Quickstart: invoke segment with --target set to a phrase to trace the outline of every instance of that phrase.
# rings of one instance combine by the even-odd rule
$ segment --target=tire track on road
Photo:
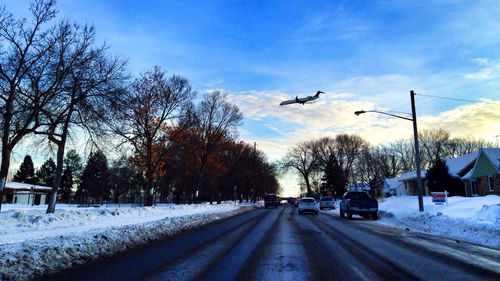
[[[335,240],[340,246],[352,256],[380,277],[387,280],[420,280],[420,278],[411,272],[365,246],[361,244],[357,240],[352,238],[348,235],[339,233],[339,231],[330,225],[322,222],[315,218],[309,221],[330,236],[330,238]]]
[[[294,209],[285,205],[285,213],[278,218],[278,222],[269,232],[267,238],[261,241],[255,250],[255,254],[251,256],[244,269],[238,276],[236,280],[311,280],[312,278],[308,260],[307,260],[303,246],[299,238],[299,234],[296,228],[292,226],[291,222]]]
[[[161,280],[195,280],[197,276],[201,275],[203,272],[207,271],[226,255],[229,250],[239,243],[246,234],[259,223],[261,219],[270,214],[262,213],[240,224],[236,225],[228,231],[223,233],[211,240],[207,241],[191,251],[177,258],[163,268],[157,270],[149,276],[143,279],[148,281]]]
[[[441,247],[444,242],[440,237],[429,235],[429,236],[418,233],[408,233],[412,236],[405,235],[395,236],[393,232],[388,233],[377,229],[373,229],[375,225],[366,225],[368,222],[357,223],[352,221],[345,221],[341,219],[332,219],[328,224],[330,227],[347,235],[346,229],[351,228],[357,231],[362,231],[368,234],[384,240],[405,249],[410,249],[411,252],[420,256],[422,260],[427,260],[429,264],[444,264],[456,271],[461,271],[468,275],[479,278],[483,278],[495,280],[500,280],[500,265],[498,262],[500,255],[497,255],[496,264],[496,268],[492,267],[491,263],[494,263],[490,253],[485,257],[491,257],[482,264],[474,260],[469,260],[469,262],[458,256],[460,253],[451,253],[452,250],[457,251],[456,247],[453,248],[449,245],[445,244]],[[484,248],[484,251],[499,253],[497,250],[476,246]],[[332,225],[333,222],[340,223],[346,227],[340,228],[337,226]],[[462,251],[464,256],[470,254],[466,251]],[[423,241],[429,247],[426,247],[419,241]],[[461,246],[461,244],[454,242],[457,246]],[[478,260],[482,256],[476,256]],[[450,241],[448,238],[444,240]]]
[[[99,259],[90,263],[57,273],[48,276],[44,276],[42,280],[73,280],[77,281],[96,280],[139,280],[148,276],[157,269],[164,267],[176,259],[189,253],[232,230],[237,228],[252,219],[266,214],[258,209],[203,226],[195,230],[183,233],[149,245],[145,247],[118,254],[112,257]]]
[[[294,211],[293,220],[293,227],[297,228],[309,262],[312,272],[312,280],[363,280],[367,281],[378,280],[377,276],[361,270],[363,264],[354,264],[347,260],[348,256],[335,241],[331,240],[324,232],[311,222],[310,216],[304,215],[297,215]],[[314,220],[317,216],[312,216]]]
[[[200,275],[198,275],[196,279],[201,280],[214,280],[218,281],[231,280],[236,280],[236,278],[243,269],[250,257],[256,253],[256,249],[259,243],[264,240],[271,229],[275,227],[286,208],[280,208],[279,212],[267,211],[268,215],[263,218],[259,223],[242,237],[234,247],[230,249],[223,255],[221,259],[215,260],[212,267],[207,270]],[[246,278],[241,280],[247,280]]]

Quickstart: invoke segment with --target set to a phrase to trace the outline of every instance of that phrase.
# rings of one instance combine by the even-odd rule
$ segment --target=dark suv
[[[342,218],[346,216],[350,219],[352,219],[352,215],[355,214],[365,217],[371,216],[373,220],[377,219],[378,208],[378,204],[377,200],[373,199],[368,193],[364,192],[346,192],[343,197],[340,203],[340,215]]]
[[[269,206],[275,206],[273,207],[278,208],[278,204],[279,204],[277,196],[274,194],[268,194],[264,196],[264,200],[265,208],[267,208]]]

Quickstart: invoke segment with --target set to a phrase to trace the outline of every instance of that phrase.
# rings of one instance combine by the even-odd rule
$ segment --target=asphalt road
[[[296,208],[284,206],[277,209],[258,209],[148,247],[48,277],[46,280],[500,280],[500,251],[463,242],[383,226],[375,222],[359,218],[350,221],[322,212],[318,215],[298,215]]]

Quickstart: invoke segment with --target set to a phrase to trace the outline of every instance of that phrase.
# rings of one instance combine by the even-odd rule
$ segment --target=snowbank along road
[[[296,208],[284,206],[277,209],[258,209],[136,251],[90,264],[55,275],[47,276],[45,280],[500,280],[500,251],[495,249],[450,239],[387,227],[368,220],[357,219],[347,221],[323,212],[318,215],[298,215]]]

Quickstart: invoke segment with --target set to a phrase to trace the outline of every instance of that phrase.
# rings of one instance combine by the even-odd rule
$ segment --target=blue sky
[[[500,56],[500,1],[494,1],[400,1],[128,1],[66,0],[58,2],[59,18],[96,25],[98,42],[106,42],[113,53],[128,59],[130,69],[135,75],[158,65],[174,74],[179,74],[189,79],[200,94],[216,89],[229,93],[232,101],[239,106],[245,117],[239,136],[249,142],[256,141],[259,148],[267,152],[272,161],[283,156],[287,149],[300,141],[321,136],[333,136],[338,133],[358,133],[375,145],[412,136],[411,123],[374,114],[355,117],[353,111],[362,109],[369,110],[377,109],[410,112],[409,91],[414,90],[418,93],[473,100],[499,100]],[[420,128],[445,128],[454,136],[471,135],[495,142],[494,136],[500,134],[500,107],[498,102],[468,103],[417,96],[417,110]],[[278,107],[279,102],[300,95],[310,95],[318,90],[326,92],[317,103],[303,106]],[[26,15],[26,1],[5,0],[6,9],[18,15]],[[287,194],[296,193],[295,178],[288,177],[282,181]]]

